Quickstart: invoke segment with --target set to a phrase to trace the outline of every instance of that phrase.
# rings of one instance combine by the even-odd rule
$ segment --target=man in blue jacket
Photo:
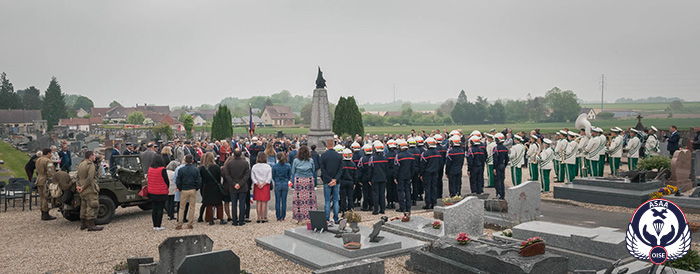
[[[72,163],[71,153],[66,145],[62,145],[62,151],[58,153],[59,156],[61,160],[60,161],[60,168],[62,171],[69,172],[71,171]]]
[[[425,205],[422,209],[432,209],[437,202],[438,174],[443,172],[440,170],[441,162],[441,156],[437,148],[438,145],[436,140],[429,136],[425,141],[428,147],[426,151],[422,153],[421,158],[420,173],[425,184]]]
[[[481,140],[479,136],[473,136],[469,139],[472,145],[468,150],[467,156],[470,185],[471,192],[477,194],[482,194],[484,186],[484,170],[486,158],[486,153],[485,148],[482,144]]]
[[[445,164],[445,172],[448,177],[448,185],[450,198],[461,194],[462,180],[462,170],[464,163],[465,155],[461,141],[461,137],[459,135],[455,135],[449,139],[451,147],[447,152]]]
[[[670,135],[666,135],[663,137],[667,138],[667,150],[669,151],[671,158],[672,158],[675,152],[675,151],[679,150],[679,146],[680,136],[675,125],[670,126]]]
[[[402,139],[396,140],[401,152],[396,156],[395,165],[395,174],[394,176],[399,198],[399,209],[396,211],[403,212],[405,216],[410,215],[411,207],[411,181],[414,172],[417,168],[417,164],[411,152],[408,151],[408,143]]]
[[[175,180],[177,189],[181,192],[181,204],[183,205],[189,201],[190,207],[195,208],[196,196],[196,192],[201,188],[202,182],[199,170],[193,163],[194,159],[192,155],[187,155],[185,158],[186,165],[182,167],[178,171],[178,175]],[[185,206],[180,207],[180,208],[176,230],[182,229]],[[190,210],[188,218],[188,229],[193,229],[194,214],[194,210]]]
[[[371,144],[365,144],[362,149],[364,155],[363,155],[358,164],[358,170],[360,173],[360,185],[362,189],[362,198],[361,211],[370,211],[372,207],[372,191],[370,183],[372,174],[369,164],[372,158],[373,148]]]
[[[505,197],[504,189],[505,189],[504,183],[506,166],[509,164],[508,148],[504,145],[505,137],[502,133],[497,133],[494,137],[498,145],[493,149],[493,154],[494,182],[494,186],[496,190],[496,195],[498,199],[504,199]]]
[[[385,213],[386,201],[385,196],[388,167],[388,159],[383,155],[384,147],[383,142],[375,141],[373,145],[375,153],[370,160],[369,164],[369,168],[371,176],[369,182],[372,192],[373,215],[383,214]]]
[[[333,140],[326,140],[327,150],[320,156],[320,164],[322,176],[322,180],[324,185],[324,193],[325,205],[324,207],[327,221],[330,221],[330,216],[331,198],[333,205],[333,214],[334,212],[333,221],[337,224],[339,221],[339,183],[342,173],[342,155],[333,149]]]

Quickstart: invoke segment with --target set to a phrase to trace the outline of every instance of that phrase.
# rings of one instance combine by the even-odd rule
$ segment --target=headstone
[[[154,261],[153,257],[133,257],[131,258],[127,258],[127,262],[128,268],[129,273],[137,273],[139,269],[139,265],[144,264],[150,264],[154,262]]]
[[[74,153],[76,153],[81,150],[82,146],[83,146],[83,142],[81,141],[74,141],[76,142],[71,142],[70,145],[69,150]]]
[[[202,273],[213,274],[217,274],[240,273],[240,258],[231,250],[224,250],[220,251],[216,251],[190,255],[187,255],[177,268],[177,274],[197,274]]]
[[[325,211],[309,211],[310,216],[310,220],[313,232],[314,231],[322,232],[328,230],[327,224],[325,216]]]
[[[168,237],[158,246],[159,252],[158,273],[175,273],[177,267],[187,255],[202,253],[211,251],[213,246],[213,241],[206,235],[187,235],[189,236],[173,237]]]
[[[687,150],[679,150],[675,152],[673,157],[671,161],[671,170],[672,174],[670,180],[665,182],[668,184],[686,190],[688,190],[694,187],[694,182],[690,180],[692,157],[691,152]]]
[[[342,235],[343,243],[344,244],[346,244],[350,242],[356,242],[360,243],[361,241],[361,235],[358,233],[345,233]]]
[[[539,182],[533,181],[529,181],[517,186],[509,188],[506,192],[505,200],[508,205],[508,214],[510,219],[519,223],[537,219],[541,214],[540,210],[541,198],[541,186]]]
[[[384,223],[384,221],[377,221],[373,226],[373,231],[369,234],[370,242],[380,242],[380,241],[385,238],[381,236],[378,236]]]
[[[55,143],[53,139],[51,137],[47,136],[42,136],[37,139],[38,147],[38,149],[50,148]]]
[[[97,141],[94,141],[87,143],[88,151],[93,151],[98,148],[100,147],[100,143]]]
[[[461,201],[451,206],[445,207],[444,214],[444,219],[445,235],[456,235],[463,232],[468,234],[471,237],[479,237],[483,234],[484,222],[484,202],[476,197],[473,196],[465,198]]]
[[[78,133],[75,137],[76,140],[80,141],[84,141],[84,140],[86,136],[86,134],[85,134],[81,132],[82,133]]]
[[[328,139],[333,139],[333,133],[331,130],[331,123],[329,106],[327,92],[326,88],[318,88],[313,91],[310,130],[307,136],[309,145],[316,144],[318,152],[325,151],[326,147],[325,142]]]
[[[344,264],[337,266],[326,268],[321,269],[313,271],[312,274],[355,274],[359,273],[366,274],[381,274],[385,273],[384,259],[378,258],[370,258]]]

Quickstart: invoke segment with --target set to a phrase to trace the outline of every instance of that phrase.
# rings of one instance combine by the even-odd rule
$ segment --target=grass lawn
[[[668,107],[670,103],[604,103],[604,109],[629,109],[643,111],[664,111]],[[682,103],[685,108],[689,108],[700,107],[700,102],[684,102]],[[600,103],[592,103],[590,104],[581,104],[581,107],[584,107],[598,109],[600,108]]]
[[[26,175],[24,171],[24,166],[30,158],[25,153],[15,149],[9,144],[4,142],[5,141],[0,141],[0,160],[4,160],[4,164],[0,166],[5,169],[9,169],[11,173],[0,173],[0,175],[12,175],[15,177],[22,177],[26,178]]]
[[[538,128],[544,133],[551,133],[566,128],[572,129],[575,123],[571,122],[569,123],[531,123],[509,124],[471,125],[429,126],[405,126],[365,127],[365,132],[372,134],[382,134],[386,133],[397,134],[403,134],[410,133],[411,128],[417,131],[424,130],[428,131],[438,128],[441,130],[446,129],[450,130],[457,129],[463,129],[464,132],[468,133],[475,129],[482,131],[487,131],[493,128],[500,131],[506,128],[511,128],[515,131],[528,131]],[[692,127],[700,126],[700,119],[692,119],[688,118],[682,119],[642,119],[643,124],[648,127],[653,125],[661,130],[667,130],[672,125],[678,126],[679,130],[687,130]],[[607,131],[611,128],[617,126],[625,129],[636,126],[637,119],[624,119],[622,120],[600,120],[592,121],[592,125],[602,128]],[[287,134],[308,134],[309,128],[286,128],[264,127],[258,127],[255,134],[276,134],[278,129]],[[234,135],[247,135],[247,128],[241,127],[234,127]]]

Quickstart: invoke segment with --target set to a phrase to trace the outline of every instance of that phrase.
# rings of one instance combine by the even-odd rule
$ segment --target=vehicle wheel
[[[76,210],[63,210],[62,214],[64,218],[70,221],[75,221],[80,220],[80,212],[79,208]]]
[[[99,197],[99,205],[95,213],[97,215],[95,220],[95,224],[100,225],[107,224],[113,219],[115,212],[116,207],[114,201],[107,196],[101,195]]]
[[[152,203],[148,202],[148,203],[139,204],[138,207],[143,210],[145,211],[152,210]]]

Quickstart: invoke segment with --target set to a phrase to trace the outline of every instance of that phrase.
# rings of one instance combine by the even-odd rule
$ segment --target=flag
[[[251,136],[254,134],[255,130],[255,124],[253,121],[252,105],[250,103],[249,106],[249,131]]]

